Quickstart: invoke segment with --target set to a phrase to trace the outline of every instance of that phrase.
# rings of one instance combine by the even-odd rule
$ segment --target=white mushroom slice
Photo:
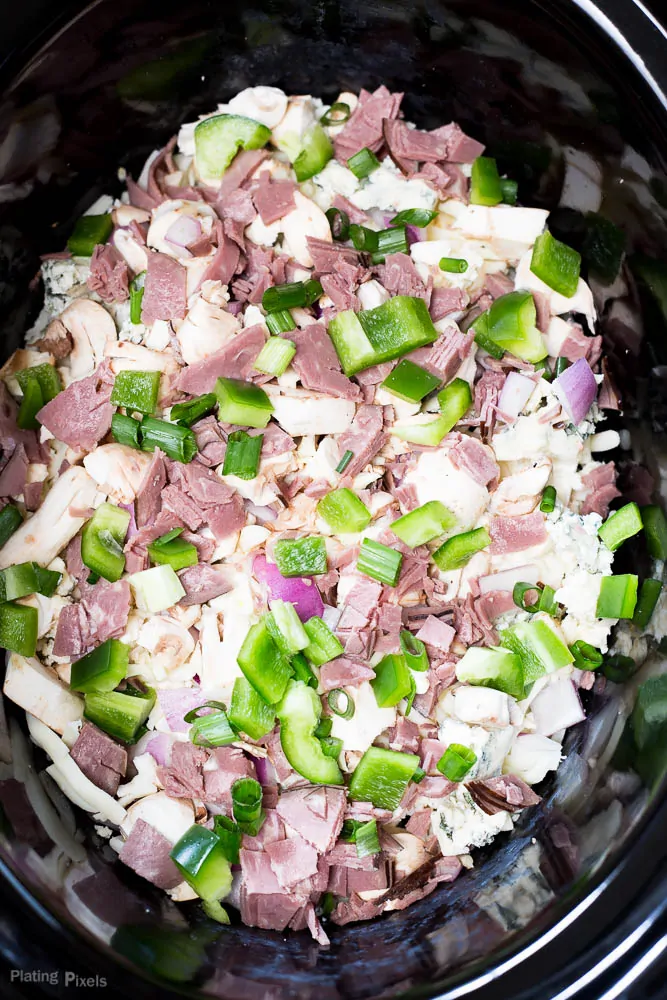
[[[15,377],[16,372],[45,363],[54,364],[54,358],[52,354],[31,349],[20,348],[13,353],[0,369],[0,377],[6,381],[9,391],[16,396],[20,396],[22,392]]]
[[[394,875],[396,880],[412,873],[430,858],[423,841],[418,837],[402,829],[389,831],[391,836],[400,845],[401,850],[393,856],[394,866]]]
[[[220,350],[240,328],[239,320],[230,313],[211,303],[200,294],[176,333],[183,359],[188,364],[193,364],[206,358]]]
[[[550,459],[544,459],[525,469],[503,479],[491,497],[490,512],[503,515],[514,516],[529,513],[534,510],[540,498],[541,493],[548,481],[552,470],[552,463]]]
[[[189,251],[185,250],[166,240],[165,237],[171,226],[184,216],[189,216],[200,220],[204,234],[211,232],[216,216],[215,210],[205,202],[194,202],[178,200],[169,200],[162,203],[153,215],[153,220],[147,233],[147,245],[167,255],[174,257],[190,257]]]
[[[313,260],[307,245],[307,237],[313,237],[332,242],[332,236],[330,226],[325,214],[313,201],[297,191],[294,196],[296,208],[286,215],[283,219],[281,225],[284,236],[284,242],[283,249],[299,263],[306,267],[313,267]]]
[[[134,501],[152,459],[151,455],[120,444],[114,443],[100,446],[84,457],[83,462],[86,469],[101,489],[120,504],[128,504]]]
[[[272,129],[282,120],[287,109],[288,99],[286,94],[279,88],[268,86],[258,86],[244,89],[229,101],[227,108],[231,113],[250,118],[263,124]]]
[[[0,569],[23,562],[35,561],[44,566],[48,565],[69,542],[84,524],[87,518],[72,515],[68,509],[84,510],[94,505],[98,486],[84,468],[73,466],[65,471],[56,481],[37,512],[24,522],[0,550]]]
[[[130,806],[120,826],[122,835],[127,838],[138,819],[142,819],[158,830],[172,844],[176,843],[180,838],[194,823],[194,809],[190,799],[170,798],[165,792],[158,792],[141,799]]]
[[[140,629],[136,642],[151,654],[150,666],[156,677],[163,677],[171,671],[182,665],[191,655],[196,645],[188,629],[168,618],[157,616],[151,616]]]
[[[117,332],[115,323],[112,317],[103,306],[89,299],[79,299],[66,308],[60,316],[60,320],[71,335],[74,346],[68,360],[70,380],[74,381],[92,374],[104,359],[108,348],[117,342]]]
[[[502,239],[507,241],[532,245],[543,230],[549,213],[544,209],[503,206],[489,207],[478,205],[469,205],[459,213],[452,225],[453,229],[462,231],[465,235],[478,239]]]
[[[67,724],[82,719],[84,704],[83,699],[70,690],[53,672],[45,667],[35,658],[27,658],[12,652],[8,658],[7,667],[3,689],[4,695],[57,733],[62,734]]]
[[[315,106],[310,95],[297,95],[290,98],[286,112],[278,123],[272,128],[272,142],[285,152],[293,160],[300,152],[304,135],[316,122]]]
[[[101,816],[113,824],[119,825],[125,818],[125,810],[117,801],[87,778],[72,758],[65,743],[37,718],[28,713],[27,720],[30,734],[35,743],[44,749],[54,762],[46,771],[70,800],[84,810]]]
[[[180,367],[173,355],[167,352],[161,352],[153,351],[143,346],[134,344],[129,341],[120,341],[108,346],[106,356],[110,358],[112,371],[116,374],[121,370],[158,371],[165,373],[177,373]]]
[[[147,253],[145,249],[127,229],[120,228],[115,230],[113,237],[113,243],[132,271],[136,274],[146,270],[148,262]]]
[[[139,223],[149,222],[151,218],[151,214],[149,211],[125,204],[118,204],[112,211],[112,219],[116,227],[121,228],[129,226],[132,221]]]
[[[335,398],[298,389],[280,391],[267,384],[265,390],[269,396],[274,407],[273,417],[287,433],[293,436],[299,436],[307,434],[339,434],[348,429],[355,415],[355,402],[348,400]]]

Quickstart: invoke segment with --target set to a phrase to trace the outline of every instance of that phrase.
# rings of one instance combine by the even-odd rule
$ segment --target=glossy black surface
[[[631,248],[659,259],[667,248],[665,198],[667,46],[658,28],[632,0],[530,2],[308,3],[264,1],[245,5],[101,0],[59,35],[69,10],[30,2],[8,16],[0,137],[13,125],[13,152],[0,161],[0,184],[21,198],[0,205],[0,297],[5,355],[19,343],[23,328],[39,306],[39,290],[28,291],[41,253],[62,248],[74,218],[103,191],[115,192],[118,165],[137,173],[145,156],[179,125],[249,84],[265,83],[324,96],[381,83],[406,92],[405,115],[425,128],[455,119],[494,151],[506,139],[553,145],[552,167],[542,174],[522,158],[506,165],[520,179],[522,201],[556,209],[564,177],[558,150],[567,144],[595,155],[604,169],[604,213],[624,228]],[[577,980],[568,996],[596,997],[627,975],[629,989],[640,974],[638,997],[662,996],[662,978],[653,971],[664,941],[667,880],[667,811],[652,769],[653,795],[609,762],[632,703],[632,692],[599,683],[588,697],[589,720],[567,736],[568,765],[545,790],[545,807],[523,818],[512,837],[476,854],[476,868],[405,912],[332,931],[332,950],[322,951],[306,937],[232,928],[216,937],[192,904],[179,909],[120,865],[107,869],[113,853],[86,832],[90,860],[101,884],[92,910],[108,919],[116,949],[152,975],[157,939],[183,976],[205,993],[235,1000],[306,998],[329,1000],[399,996],[555,997]],[[88,913],[68,914],[72,891],[61,889],[45,837],[28,813],[0,851],[6,880],[0,941],[6,967],[62,969],[58,984],[41,983],[39,995],[80,996],[64,983],[63,969],[109,978],[105,996],[166,996],[166,987],[135,981],[128,965],[119,968],[106,944],[93,944],[99,926]],[[626,415],[638,454],[660,482],[665,412],[662,366],[667,362],[664,318],[651,299],[630,280],[629,305],[645,309],[646,339],[630,343],[614,323],[602,323],[615,372],[625,391]],[[561,208],[553,223],[573,243],[581,236],[579,218]],[[0,796],[6,807],[19,794],[9,775],[25,780],[26,769],[3,770]],[[32,985],[6,981],[4,995],[31,996]],[[14,760],[27,748],[13,725]],[[622,482],[629,477],[627,456],[619,455]],[[629,554],[634,562],[646,560],[639,547]],[[143,940],[148,931],[154,934],[152,950]],[[46,907],[37,913],[30,892]],[[627,158],[630,146],[644,162]]]

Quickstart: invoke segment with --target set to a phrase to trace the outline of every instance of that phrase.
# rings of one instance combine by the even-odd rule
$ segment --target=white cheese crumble
[[[432,815],[432,830],[436,837],[443,855],[450,856],[468,853],[471,848],[484,846],[492,841],[498,833],[512,830],[513,826],[512,816],[507,812],[502,811],[494,815],[488,815],[476,805],[469,792],[462,786],[458,786],[451,794],[443,799]]]

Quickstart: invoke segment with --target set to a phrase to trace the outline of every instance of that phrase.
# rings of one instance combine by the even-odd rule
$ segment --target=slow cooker
[[[407,115],[425,129],[453,119],[482,141],[519,182],[522,202],[552,209],[552,230],[577,246],[591,205],[589,164],[597,164],[603,204],[592,209],[624,232],[628,293],[619,309],[613,284],[598,290],[607,355],[624,398],[625,453],[618,458],[624,494],[632,499],[639,465],[649,470],[658,497],[667,466],[665,443],[667,349],[667,32],[641,0],[249,0],[245,3],[101,0],[88,5],[25,0],[4,7],[0,49],[0,294],[3,360],[20,343],[22,332],[39,306],[38,255],[61,249],[75,219],[103,192],[116,193],[119,167],[132,172],[179,127],[244,87],[261,83],[326,96],[381,84],[404,92]],[[178,907],[120,864],[86,819],[39,775],[45,764],[9,705],[6,735],[0,740],[0,993],[5,997],[129,997],[210,996],[233,1000],[354,1000],[388,998],[655,998],[667,996],[667,730],[658,724],[640,754],[629,723],[639,685],[662,670],[661,647],[654,647],[641,673],[623,683],[600,677],[587,697],[587,720],[568,733],[562,766],[545,791],[543,806],[526,814],[513,833],[476,853],[474,870],[401,913],[332,930],[332,946],[324,951],[304,934],[283,935],[248,928],[211,926],[195,903]],[[68,861],[53,845],[63,827],[90,868],[88,892],[74,893],[68,881]],[[646,557],[637,549],[624,557],[632,563]]]

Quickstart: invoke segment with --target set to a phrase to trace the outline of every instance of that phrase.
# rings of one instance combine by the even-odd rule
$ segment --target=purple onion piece
[[[257,555],[253,563],[253,571],[257,579],[266,586],[270,600],[282,600],[290,602],[294,605],[300,620],[305,621],[314,616],[321,617],[324,606],[319,590],[314,582],[310,579],[298,577],[290,578],[283,577],[275,564],[268,563],[264,555]]]

